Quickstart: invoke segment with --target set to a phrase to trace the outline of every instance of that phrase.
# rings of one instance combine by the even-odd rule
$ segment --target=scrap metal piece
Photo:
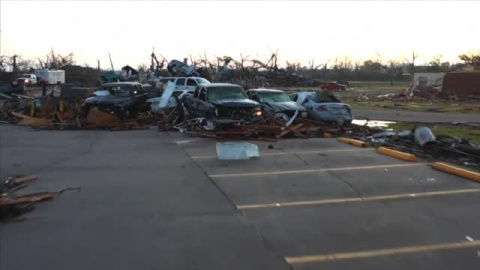
[[[260,156],[258,146],[254,144],[248,143],[227,142],[223,143],[216,143],[216,148],[217,156],[219,160],[247,160],[252,158],[256,158]]]

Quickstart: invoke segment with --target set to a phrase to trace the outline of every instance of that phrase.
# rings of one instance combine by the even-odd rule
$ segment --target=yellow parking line
[[[408,193],[388,195],[365,197],[343,198],[320,200],[302,201],[292,202],[274,203],[260,204],[238,205],[237,208],[241,210],[251,210],[256,209],[275,208],[284,207],[303,206],[316,205],[339,204],[357,202],[379,201],[399,199],[428,197],[441,196],[461,194],[470,193],[480,193],[480,188],[478,189],[467,189],[453,190],[430,192],[412,193]]]
[[[413,163],[415,164],[407,163],[409,164],[402,163],[404,164],[381,165],[367,166],[351,167],[329,168],[318,169],[302,170],[275,171],[269,172],[258,172],[246,173],[224,174],[213,174],[208,177],[215,178],[228,178],[241,177],[262,176],[277,175],[294,174],[313,173],[335,171],[340,171],[361,170],[387,168],[407,167],[422,166],[429,163]]]
[[[296,257],[287,257],[286,260],[289,264],[301,264],[318,262],[333,261],[353,259],[369,258],[374,257],[395,255],[402,254],[416,253],[429,252],[443,250],[452,250],[466,248],[476,247],[480,247],[480,241],[472,241],[470,242],[463,242],[447,243],[431,245],[419,246],[402,247],[396,248],[375,250],[358,252],[341,253],[337,253],[321,255],[302,256]]]
[[[261,156],[274,156],[291,155],[300,154],[298,155],[307,154],[312,154],[333,153],[351,152],[366,151],[374,151],[374,149],[343,149],[339,150],[327,150],[319,151],[321,150],[303,151],[294,151],[266,153],[262,153]],[[216,155],[213,155],[209,156],[193,156],[190,158],[195,159],[210,159],[217,158],[217,156]]]

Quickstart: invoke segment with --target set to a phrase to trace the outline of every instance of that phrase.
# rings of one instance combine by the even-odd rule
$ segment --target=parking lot
[[[36,210],[16,220],[1,225],[0,269],[4,270],[21,269],[336,269],[480,269],[480,217],[477,213],[480,205],[480,184],[432,169],[425,161],[407,162],[376,153],[373,148],[359,148],[326,138],[310,139],[288,139],[275,142],[252,142],[260,146],[261,158],[244,161],[219,161],[216,156],[215,140],[190,137],[177,133],[158,132],[153,130],[116,132],[96,131],[39,131],[17,126],[1,125],[0,130],[0,175],[2,179],[11,174],[38,174],[39,180],[27,188],[26,192],[55,191],[71,187],[81,187],[81,191],[69,191],[61,194],[53,201],[40,204]]]

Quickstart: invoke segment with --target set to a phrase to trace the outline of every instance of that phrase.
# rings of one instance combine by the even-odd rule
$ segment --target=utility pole
[[[100,71],[100,61],[101,60],[97,59],[97,70]]]
[[[111,65],[112,71],[115,71],[114,68],[110,53],[108,53],[109,55],[109,57]]]
[[[13,55],[12,58],[12,69],[13,73],[16,73],[17,69],[17,63],[16,61],[17,55]]]

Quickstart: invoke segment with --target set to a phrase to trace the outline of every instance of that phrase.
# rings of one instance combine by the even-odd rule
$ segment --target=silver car
[[[330,122],[336,122],[341,125],[350,124],[354,118],[354,116],[350,107],[348,104],[342,103],[331,93],[327,91],[320,91],[316,92],[301,92],[290,95],[290,98],[307,109],[310,118],[321,121]]]

